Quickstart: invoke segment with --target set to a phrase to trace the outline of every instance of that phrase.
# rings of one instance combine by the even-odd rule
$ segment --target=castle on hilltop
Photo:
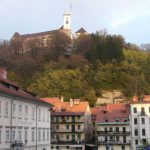
[[[28,34],[21,35],[20,33],[16,32],[14,34],[11,39],[12,43],[13,41],[17,41],[21,43],[22,43],[22,48],[24,52],[29,51],[30,51],[30,44],[28,44],[32,41],[40,43],[45,47],[49,46],[48,45],[48,41],[50,41],[56,32],[60,32],[66,34],[70,39],[74,39],[74,38],[84,34],[88,34],[88,33],[84,28],[80,28],[77,32],[75,32],[76,35],[74,36],[72,32],[71,26],[71,22],[72,18],[71,17],[71,13],[69,12],[65,12],[63,16],[63,24],[59,29],[48,31],[36,33]]]

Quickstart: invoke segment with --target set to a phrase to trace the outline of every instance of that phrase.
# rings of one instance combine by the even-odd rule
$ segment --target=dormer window
[[[109,121],[106,117],[105,122],[109,122]]]
[[[119,122],[120,120],[120,118],[115,118],[115,122]]]
[[[124,120],[123,118],[124,122],[128,122],[128,118],[124,118]]]

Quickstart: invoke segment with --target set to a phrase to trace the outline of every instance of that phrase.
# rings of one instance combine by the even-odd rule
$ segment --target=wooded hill
[[[30,51],[25,53],[19,53],[18,49],[20,49],[21,44],[16,42],[17,43],[4,43],[0,45],[0,66],[4,66],[8,68],[9,74],[9,79],[13,80],[26,89],[27,89],[36,94],[40,97],[58,97],[63,95],[67,101],[70,98],[76,98],[85,99],[89,101],[92,107],[94,106],[97,97],[100,97],[103,90],[121,90],[125,96],[129,98],[135,95],[141,96],[144,94],[150,94],[150,54],[146,51],[141,50],[138,46],[130,43],[126,43],[123,37],[119,35],[112,35],[105,33],[98,32],[90,35],[83,35],[78,38],[73,40],[72,45],[72,54],[70,55],[66,54],[67,49],[67,45],[70,44],[70,40],[64,35],[58,35],[61,33],[56,33],[56,37],[51,41],[52,43],[47,48],[40,46],[34,43],[35,41],[32,42],[32,46]]]

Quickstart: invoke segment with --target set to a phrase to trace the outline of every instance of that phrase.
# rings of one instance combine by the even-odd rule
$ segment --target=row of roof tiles
[[[52,106],[51,104],[43,101],[34,94],[28,91],[27,91],[21,87],[19,86],[15,83],[9,80],[5,77],[4,79],[4,77],[1,73],[3,73],[2,70],[3,72],[2,68],[0,68],[0,93],[2,93],[6,94],[10,96],[17,97],[25,99],[32,101],[39,102],[43,104],[45,104],[51,106]]]

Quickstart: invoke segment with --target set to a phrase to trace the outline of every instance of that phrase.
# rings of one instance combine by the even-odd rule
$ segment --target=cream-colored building
[[[130,134],[130,123],[129,118],[130,106],[127,104],[109,104],[105,106],[103,106],[101,107],[98,112],[96,118],[96,134],[97,140],[96,142],[98,146],[98,150],[130,150],[130,145],[131,141]]]
[[[136,97],[133,98],[133,103],[131,103],[131,112],[130,116],[131,120],[132,138],[132,147],[131,149],[135,150],[139,148],[148,143],[150,143],[150,96],[146,96],[146,94],[143,98],[139,99]]]
[[[33,94],[23,89],[10,81],[6,78],[6,74],[7,74],[5,70],[0,68],[0,150],[50,150],[51,144],[50,146],[51,141],[50,130],[50,116],[51,104],[44,102],[38,98]]]
[[[92,132],[91,127],[92,127],[91,118],[91,113],[90,109],[89,104],[88,102],[82,102],[78,99],[71,99],[70,102],[63,102],[63,100],[57,101],[59,102],[51,103],[55,106],[52,112],[52,116],[51,120],[52,124],[52,134],[51,138],[52,144],[51,149],[54,150],[58,149],[61,150],[76,150],[76,149],[80,150],[84,149],[85,145],[85,143],[89,140],[91,140],[92,136],[91,137]],[[49,99],[44,99],[48,102],[53,102]]]

